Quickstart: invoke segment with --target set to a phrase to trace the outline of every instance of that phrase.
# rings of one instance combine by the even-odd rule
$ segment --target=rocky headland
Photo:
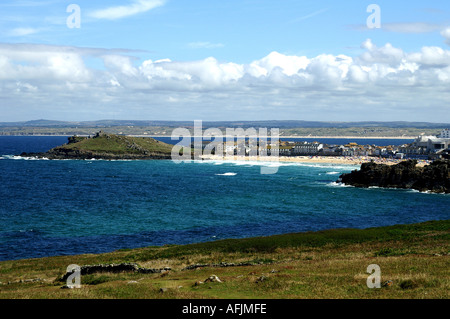
[[[360,170],[356,170],[340,176],[337,182],[358,187],[373,187],[373,186],[389,188],[414,189],[420,191],[427,191],[437,193],[450,193],[450,160],[437,160],[423,167],[417,167],[417,160],[408,160],[395,165],[391,165],[377,164],[373,162],[363,163]]]
[[[28,157],[35,157],[53,159],[77,159],[84,160],[89,159],[120,160],[133,160],[156,159],[170,159],[173,146],[151,138],[124,136],[100,132],[91,137],[87,137],[73,136],[68,138],[68,143],[54,148],[44,153],[23,153],[19,156]]]

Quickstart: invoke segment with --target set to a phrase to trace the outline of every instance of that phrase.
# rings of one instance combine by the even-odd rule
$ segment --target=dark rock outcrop
[[[140,267],[134,263],[123,263],[121,264],[109,264],[89,265],[85,265],[80,267],[80,275],[85,275],[97,273],[114,273],[133,272],[145,274],[160,273],[172,270],[168,267],[158,269],[144,268]],[[66,281],[69,276],[74,273],[73,271],[71,272],[67,272],[58,280],[62,282]]]
[[[350,173],[341,175],[338,182],[348,185],[359,187],[369,187],[373,186],[389,188],[416,189],[414,190],[427,191],[438,193],[450,193],[450,160],[437,160],[426,166],[422,167],[417,167],[417,160],[408,160],[395,165],[376,164],[375,162],[363,163],[360,170],[356,170]]]

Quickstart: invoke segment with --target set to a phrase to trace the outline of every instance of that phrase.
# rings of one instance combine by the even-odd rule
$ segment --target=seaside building
[[[368,156],[389,158],[406,159],[420,159],[424,160],[441,158],[450,156],[450,137],[445,137],[450,135],[450,130],[444,129],[439,136],[418,136],[411,144],[404,144],[399,146],[393,145],[380,146],[376,145],[360,145],[356,143],[348,143],[344,145],[334,145],[315,142],[307,142],[279,141],[275,143],[264,144],[267,149],[267,155],[276,154],[282,156],[337,156],[360,157],[368,157]],[[223,149],[226,154],[243,155],[250,155],[255,154],[250,150],[254,149],[250,143],[240,142],[224,142]],[[259,155],[261,145],[257,144],[257,150],[255,155]]]
[[[342,150],[339,146],[333,145],[324,145],[322,149],[320,150],[319,154],[323,156],[342,156]]]
[[[291,156],[293,151],[293,146],[280,146],[279,149],[279,155],[282,156]]]
[[[302,142],[304,143],[296,143],[293,148],[293,154],[296,155],[318,155],[320,150],[322,150],[324,146],[323,144],[316,142],[311,143],[307,142]]]
[[[399,152],[404,154],[404,158],[426,159],[435,158],[439,158],[444,154],[448,153],[450,144],[450,133],[449,129],[443,129],[439,136],[418,136],[414,141],[414,142],[408,145],[404,145],[399,148]]]
[[[427,147],[427,151],[430,153],[438,153],[443,151],[449,148],[450,140],[450,138],[431,138],[428,140]]]
[[[440,136],[439,134],[439,138],[448,139],[450,139],[450,131],[447,127],[447,129],[444,129],[442,130]]]

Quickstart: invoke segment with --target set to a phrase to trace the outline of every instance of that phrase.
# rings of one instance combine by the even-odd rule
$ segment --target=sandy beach
[[[366,156],[356,157],[332,156],[293,156],[289,157],[285,156],[275,157],[269,157],[271,156],[264,157],[246,156],[248,157],[240,156],[201,156],[205,160],[213,160],[217,161],[221,160],[228,161],[253,161],[270,162],[274,161],[285,162],[313,163],[332,164],[360,165],[365,162],[369,162],[373,160],[376,163],[381,164],[394,165],[399,163],[405,160],[395,159],[390,159],[370,157]],[[429,161],[419,160],[418,162],[418,166],[424,166],[429,164]]]

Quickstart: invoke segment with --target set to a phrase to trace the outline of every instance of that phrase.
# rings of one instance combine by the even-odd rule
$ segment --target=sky
[[[0,4],[0,122],[23,121],[39,119],[78,121],[107,119],[148,120],[202,120],[207,121],[276,120],[353,121],[418,121],[450,123],[450,0],[417,1],[351,0],[342,1],[328,0],[271,0],[115,0],[111,1],[61,0],[2,0]]]

